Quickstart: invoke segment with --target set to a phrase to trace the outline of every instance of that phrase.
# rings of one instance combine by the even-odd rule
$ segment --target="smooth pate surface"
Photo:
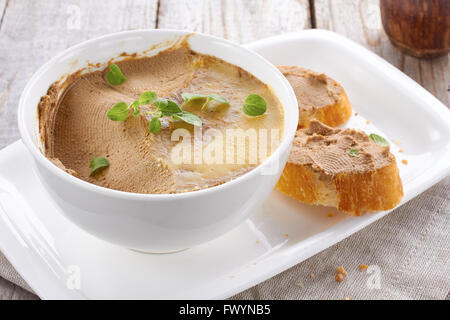
[[[310,110],[325,107],[337,103],[342,93],[342,87],[335,81],[323,73],[319,73],[296,66],[276,66],[287,79],[291,85],[297,98],[299,111]]]
[[[138,118],[130,117],[124,122],[112,122],[105,114],[116,103],[122,101],[130,103],[138,98],[144,91],[154,91],[161,97],[172,99],[181,104],[183,92],[206,94],[216,93],[224,96],[230,103],[230,107],[214,111],[202,112],[197,105],[182,106],[186,110],[198,115],[203,121],[203,132],[209,128],[214,128],[223,132],[229,128],[264,128],[269,129],[276,128],[280,130],[280,141],[283,131],[283,109],[278,99],[266,85],[242,69],[216,58],[195,53],[185,46],[162,52],[155,56],[137,59],[130,59],[117,63],[128,80],[120,86],[110,86],[105,79],[106,70],[83,74],[74,74],[63,84],[55,83],[41,100],[39,107],[40,133],[45,145],[45,153],[56,165],[83,180],[105,187],[124,191],[142,193],[173,193],[191,191],[218,185],[243,174],[256,166],[247,161],[243,164],[224,164],[220,165],[194,164],[175,165],[170,159],[170,151],[178,142],[171,142],[171,132],[178,126],[183,126],[192,131],[192,126],[182,124],[163,122],[163,129],[157,134],[150,133],[148,129],[148,120],[143,114]],[[242,106],[246,97],[252,93],[262,95],[267,102],[267,113],[260,117],[249,117],[242,113]],[[89,164],[93,157],[106,157],[111,165],[90,177]],[[62,97],[57,96],[64,89]],[[278,145],[279,141],[275,141],[274,148]]]

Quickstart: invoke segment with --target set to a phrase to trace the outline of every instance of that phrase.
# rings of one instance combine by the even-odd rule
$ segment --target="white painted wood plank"
[[[154,28],[156,22],[157,0],[136,1],[132,0],[99,1],[83,0],[69,0],[65,1],[55,0],[9,0],[7,8],[0,29],[0,59],[3,63],[0,72],[0,149],[19,138],[16,122],[16,116],[17,104],[21,91],[32,74],[38,67],[62,50],[82,41],[105,34],[118,31],[142,28]]]
[[[33,72],[43,63],[58,52],[78,42],[107,33],[123,30],[141,28],[151,28],[155,27],[157,0],[138,1],[124,0],[109,1],[71,0],[67,1],[51,0],[42,1],[10,0],[0,31],[0,60],[8,62],[6,67],[0,69],[0,149],[18,138],[16,123],[16,107],[21,90]],[[270,1],[265,0],[249,1],[232,0],[220,1],[161,1],[158,28],[167,28],[186,29],[205,32],[225,37],[238,42],[247,42],[269,36],[310,27],[309,4],[308,0],[296,0]],[[0,298],[25,298],[30,293],[0,278]],[[6,0],[0,0],[0,9],[6,5]]]
[[[331,30],[344,35],[362,44],[382,57],[404,72],[428,90],[446,105],[450,106],[450,93],[448,90],[450,86],[450,74],[449,55],[439,58],[429,60],[425,59],[419,59],[405,55],[392,46],[382,26],[381,17],[378,0],[315,0],[315,17],[317,28],[321,28]]]
[[[310,28],[309,0],[250,0],[246,1],[238,0],[160,0],[160,7],[158,19],[158,28],[166,28],[197,31],[223,37],[238,43],[245,43],[262,38],[289,32]]]
[[[136,1],[132,0],[99,1],[83,0],[68,0],[64,1],[56,0],[0,0],[0,60],[2,64],[0,71],[0,149],[19,138],[18,130],[16,125],[17,103],[22,90],[28,80],[38,67],[60,51],[84,40],[105,34],[118,31],[142,28],[154,28],[156,24],[157,8],[157,0]],[[0,278],[0,299],[29,299],[38,297],[9,282],[4,279]]]

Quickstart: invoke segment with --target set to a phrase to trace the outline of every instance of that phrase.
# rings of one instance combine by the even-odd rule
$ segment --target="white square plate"
[[[144,254],[117,247],[89,235],[65,219],[53,205],[31,169],[31,159],[21,141],[0,151],[0,249],[26,281],[41,298],[72,299],[76,298],[105,299],[133,298],[138,299],[216,299],[229,297],[279,273],[343,239],[387,214],[383,212],[359,217],[348,217],[331,208],[307,206],[274,191],[260,209],[252,214],[246,222],[218,239],[195,248],[172,254]],[[398,161],[405,194],[402,204],[444,178],[450,171],[450,112],[444,105],[411,79],[377,56],[352,41],[327,31],[309,30],[259,41],[248,45],[275,64],[298,65],[326,73],[343,85],[358,116],[354,116],[345,126],[359,128],[369,133],[374,132],[398,143],[391,143],[391,149]],[[407,166],[401,163],[402,158],[408,160]],[[404,153],[397,153],[400,147]]]

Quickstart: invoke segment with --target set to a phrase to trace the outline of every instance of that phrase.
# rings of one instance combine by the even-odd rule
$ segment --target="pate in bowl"
[[[19,102],[19,127],[23,141],[33,156],[36,173],[47,191],[68,219],[95,236],[118,245],[147,252],[171,252],[191,247],[213,239],[237,226],[270,194],[285,164],[297,125],[298,111],[296,98],[288,82],[274,66],[255,53],[228,41],[207,35],[171,30],[139,30],[113,34],[85,42],[68,49],[51,60],[37,71],[26,86]]]

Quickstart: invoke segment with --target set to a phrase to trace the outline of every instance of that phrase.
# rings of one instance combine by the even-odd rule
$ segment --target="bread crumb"
[[[288,237],[288,233],[287,234],[286,232],[285,237]]]
[[[347,275],[347,273],[345,269],[341,266],[339,267],[338,267],[336,271],[338,272],[336,273],[341,273],[345,275]]]
[[[366,122],[366,124],[370,124],[371,123],[368,119]]]
[[[402,143],[398,140],[396,140],[392,139],[393,142],[398,146]]]
[[[328,216],[329,217],[333,217],[335,215],[333,213],[329,213]]]
[[[303,284],[300,282],[296,284],[297,287],[302,288],[303,288]]]
[[[335,277],[334,275],[334,280],[338,281],[336,282],[340,282],[344,281],[345,276],[341,273],[336,273]]]
[[[365,264],[361,264],[359,268],[360,268],[361,271],[363,271],[367,269],[368,267],[369,266]]]
[[[335,281],[340,282],[342,282],[344,280],[345,276],[341,273],[337,273],[335,276]]]
[[[340,266],[336,269],[335,280],[340,283],[341,282],[342,282],[347,274],[346,270],[341,266]]]
[[[310,276],[310,278],[315,278],[315,274],[313,273],[311,273]]]
[[[408,165],[408,161],[404,159],[403,158],[402,163],[406,165],[407,163]]]
[[[261,243],[257,240],[256,243],[257,244]]]
[[[404,152],[404,150],[403,149],[399,149],[398,152]]]
[[[356,116],[358,116],[358,113],[356,112],[353,114]]]

